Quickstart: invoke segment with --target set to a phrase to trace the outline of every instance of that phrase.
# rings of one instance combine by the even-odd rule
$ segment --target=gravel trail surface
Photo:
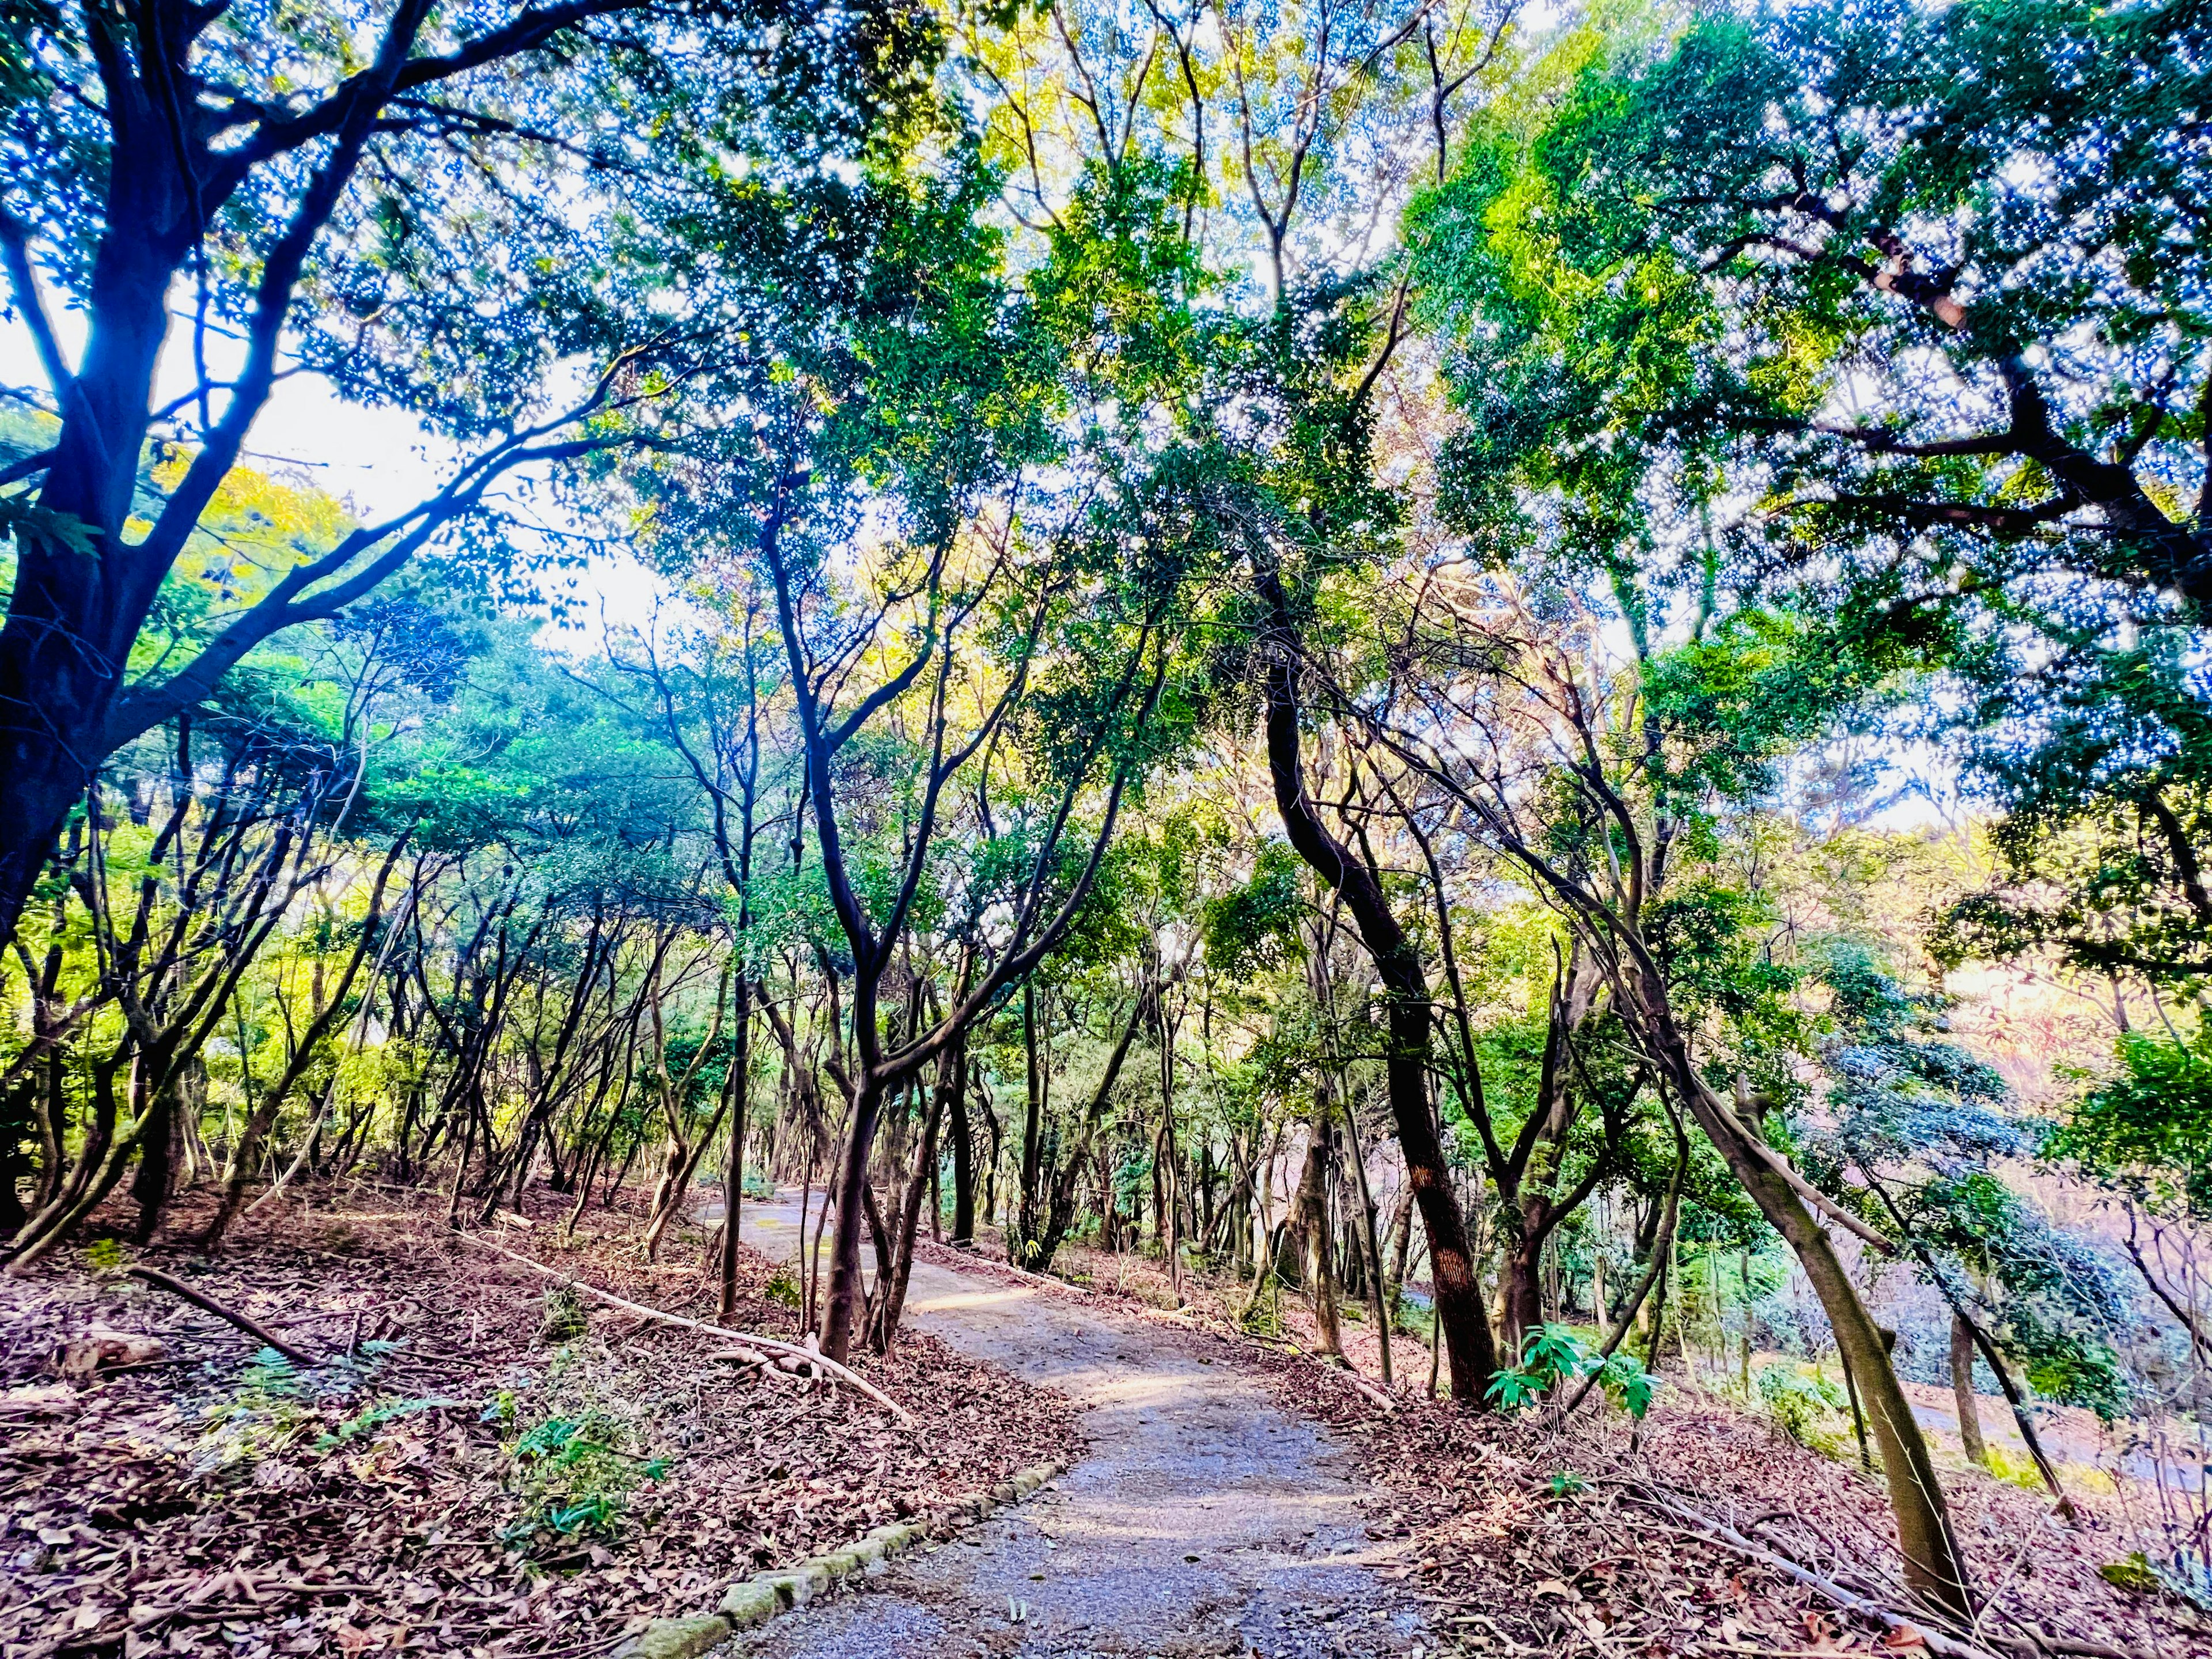
[[[725,1651],[773,1653],[795,1659],[971,1659],[971,1656],[1266,1656],[1266,1659],[1412,1655],[1433,1649],[1415,1601],[1376,1573],[1403,1547],[1370,1542],[1346,1459],[1315,1425],[1281,1412],[1257,1382],[1218,1359],[1206,1340],[1039,1290],[927,1261],[915,1263],[907,1318],[957,1348],[1066,1393],[1084,1407],[1089,1455],[1042,1492],[950,1543],[904,1558],[888,1575],[743,1635]],[[744,1205],[742,1235],[769,1255],[797,1255],[796,1206],[781,1201]]]

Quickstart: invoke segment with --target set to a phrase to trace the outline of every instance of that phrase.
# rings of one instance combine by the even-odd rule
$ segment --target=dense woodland
[[[909,1270],[927,1240],[1093,1283],[1126,1260],[1188,1304],[1472,1417],[1667,1413],[1670,1392],[1733,1396],[1746,1437],[1784,1430],[1881,1483],[1916,1618],[1968,1644],[2002,1561],[1961,1546],[1945,1491],[1983,1476],[1929,1437],[1910,1389],[1946,1390],[1963,1456],[2073,1510],[2119,1489],[2141,1530],[2104,1545],[2131,1593],[2212,1611],[2212,11],[2198,0],[1869,0],[1528,9],[1481,0],[933,6],[885,0],[640,0],[373,5],[8,3],[0,232],[27,383],[0,415],[8,603],[0,657],[0,1238],[17,1279],[224,1255],[264,1216],[372,1184],[467,1234],[535,1214],[535,1237],[617,1227],[638,1261],[708,1227],[699,1268],[728,1319],[748,1279],[730,1211],[795,1193],[808,1241],[786,1291],[823,1357],[866,1366],[898,1344]],[[296,378],[418,422],[447,483],[381,518],[268,457],[272,400]]]

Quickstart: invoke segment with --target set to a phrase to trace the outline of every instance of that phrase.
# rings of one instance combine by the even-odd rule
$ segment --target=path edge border
[[[696,1659],[744,1630],[756,1628],[832,1592],[853,1580],[881,1576],[896,1557],[933,1539],[950,1538],[1001,1509],[1018,1504],[1065,1472],[1066,1465],[1048,1462],[1024,1467],[989,1491],[958,1498],[939,1512],[933,1524],[902,1521],[879,1527],[856,1541],[789,1566],[763,1572],[728,1585],[714,1613],[688,1618],[656,1620],[615,1651],[615,1659]]]

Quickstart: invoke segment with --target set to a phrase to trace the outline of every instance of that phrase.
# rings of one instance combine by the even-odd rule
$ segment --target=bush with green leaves
[[[1607,1357],[1566,1326],[1553,1323],[1528,1334],[1519,1364],[1494,1373],[1486,1396],[1510,1412],[1525,1409],[1559,1392],[1564,1384],[1593,1377],[1608,1399],[1639,1421],[1648,1412],[1656,1384],[1640,1360],[1622,1350]]]
[[[1776,1424],[1793,1439],[1814,1449],[1832,1454],[1841,1441],[1832,1425],[1837,1413],[1844,1410],[1848,1402],[1844,1390],[1816,1366],[1782,1361],[1765,1366],[1756,1377],[1759,1396]]]
[[[641,1457],[629,1449],[629,1431],[619,1419],[604,1412],[589,1412],[580,1417],[548,1417],[520,1437],[510,1449],[510,1486],[520,1500],[520,1514],[501,1534],[503,1542],[525,1542],[549,1534],[560,1538],[611,1535],[630,1492],[642,1481],[658,1481],[668,1472],[668,1459]]]

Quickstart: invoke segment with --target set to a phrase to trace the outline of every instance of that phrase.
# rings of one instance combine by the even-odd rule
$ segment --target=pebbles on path
[[[815,1604],[731,1645],[797,1659],[1004,1659],[1015,1656],[1266,1659],[1365,1659],[1435,1650],[1415,1601],[1376,1574],[1403,1546],[1370,1542],[1352,1471],[1319,1427],[1279,1409],[1260,1382],[1213,1360],[1209,1339],[1083,1307],[1023,1285],[917,1260],[908,1300],[909,1319],[958,1350],[1066,1393],[1083,1408],[1088,1455],[1034,1499],[993,1517],[960,1545],[916,1553],[864,1589]],[[763,1203],[744,1206],[744,1236],[769,1253],[796,1247],[795,1206]]]

